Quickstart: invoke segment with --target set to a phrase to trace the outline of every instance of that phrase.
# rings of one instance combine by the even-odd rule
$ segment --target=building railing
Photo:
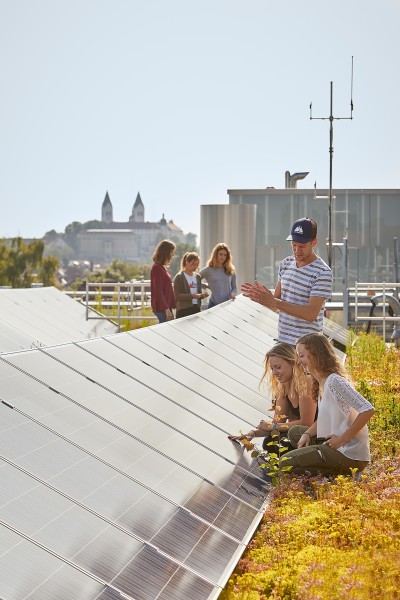
[[[129,282],[121,283],[86,282],[85,291],[78,292],[74,292],[73,296],[81,300],[86,305],[86,319],[111,319],[117,323],[119,332],[121,329],[121,322],[128,320],[137,320],[156,321],[157,319],[151,311],[150,294],[150,280],[137,280]],[[108,313],[112,310],[112,314],[104,314],[102,311],[103,307]]]
[[[122,321],[130,320],[135,321],[143,320],[156,322],[158,318],[151,312],[150,293],[150,280],[136,280],[131,282],[119,283],[86,282],[86,287],[84,291],[71,293],[68,294],[79,299],[86,305],[86,319],[110,319],[116,322],[120,332]],[[390,339],[400,347],[400,329],[396,325],[400,320],[400,304],[398,299],[400,288],[400,283],[364,283],[356,282],[355,288],[346,288],[346,293],[342,295],[342,301],[327,303],[328,311],[342,311],[345,329],[352,324],[366,322],[370,324],[374,321],[382,332],[382,336],[385,341],[390,323],[392,325],[393,331]],[[107,310],[108,314],[102,312],[103,308]],[[114,314],[109,314],[111,309]]]
[[[392,324],[392,330],[391,341],[395,342],[398,347],[400,343],[400,325],[398,330],[396,323],[400,321],[400,306],[399,299],[400,283],[362,283],[356,282],[354,290],[355,322],[362,321],[371,323],[376,321],[382,328],[382,336],[385,341],[388,324]],[[370,309],[368,315],[365,314],[366,305]],[[374,317],[375,309],[377,313]]]

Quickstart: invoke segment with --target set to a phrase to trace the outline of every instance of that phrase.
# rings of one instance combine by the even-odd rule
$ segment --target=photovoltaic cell
[[[245,314],[252,318],[256,321],[258,327],[267,332],[271,331],[270,329],[266,329],[266,322],[275,323],[276,334],[277,333],[278,321],[278,314],[273,312],[241,295],[237,299],[237,303],[235,300],[235,306],[230,305],[229,310],[231,311],[238,308]],[[342,346],[346,346],[349,339],[349,331],[328,318],[324,317],[323,320],[323,332],[326,337],[336,342]],[[344,360],[345,356],[341,349],[335,348],[339,357]]]
[[[116,325],[107,320],[86,320],[86,307],[70,298],[64,293],[53,287],[46,287],[42,288],[6,289],[0,289],[0,353],[67,342],[115,333],[117,329]],[[13,343],[20,347],[12,347]]]
[[[207,335],[217,342],[218,351],[223,353],[226,346],[235,351],[238,357],[246,356],[255,365],[263,365],[265,354],[265,343],[254,343],[254,338],[234,327],[230,326],[218,316],[213,316],[211,311],[209,311],[209,318],[205,317],[207,311],[203,314],[193,316],[191,319],[187,319],[187,326],[193,329],[192,337],[195,337],[199,331]],[[181,327],[186,331],[186,325]],[[179,319],[172,324],[179,323]]]
[[[147,338],[127,334],[126,336],[116,335],[102,338],[101,343],[95,344],[91,341],[78,343],[81,347],[116,366],[121,360],[121,370],[127,370],[126,363],[130,364],[132,357],[134,365],[138,361],[143,361],[154,369],[160,370],[171,378],[208,399],[212,402],[222,407],[229,413],[236,415],[245,422],[249,422],[255,425],[265,416],[266,407],[271,405],[271,401],[267,395],[254,394],[251,390],[243,390],[239,397],[233,394],[230,377],[224,374],[222,378],[216,370],[205,365],[205,371],[201,372],[201,365],[189,360],[187,354],[183,352],[178,357],[173,348],[167,341],[162,340],[162,348],[157,348],[146,343]],[[123,358],[121,354],[115,352],[115,346],[123,350],[127,357]]]
[[[218,580],[225,575],[226,566],[236,554],[240,555],[242,550],[240,542],[224,534],[182,507],[175,506],[166,499],[132,481],[75,447],[35,423],[26,423],[26,418],[1,404],[2,430],[0,452],[15,455],[21,439],[27,436],[36,441],[37,449],[24,447],[20,456],[12,456],[16,462],[12,465],[3,461],[0,468],[0,519],[53,552],[62,555],[106,581],[112,581],[114,571],[110,569],[111,558],[107,559],[107,568],[98,569],[92,564],[99,544],[103,557],[107,547],[112,556],[121,543],[131,554],[139,553],[140,547],[130,540],[123,542],[119,539],[123,532],[113,528],[110,535],[107,523],[99,524],[98,513],[119,527],[154,545],[162,552],[208,578]],[[58,458],[45,464],[41,452],[47,446],[47,453]],[[15,440],[14,450],[9,451],[8,431]],[[38,476],[54,489],[38,485]],[[85,505],[91,512],[85,511],[71,500]],[[17,463],[25,472],[11,468]],[[119,572],[122,567],[118,561],[114,568]],[[93,546],[88,543],[93,538]],[[253,520],[257,517],[253,511]]]
[[[53,600],[58,597],[67,600],[75,600],[79,598],[87,600],[96,600],[106,588],[102,583],[76,568],[66,563],[63,559],[52,554],[31,541],[27,540],[20,534],[11,530],[4,524],[0,522],[0,595],[5,600],[22,600],[26,599],[43,600]]]
[[[260,520],[269,489],[258,465],[242,447],[227,440],[227,434],[253,426],[264,416],[269,400],[259,388],[264,350],[274,341],[257,333],[251,347],[251,328],[244,318],[242,330],[233,323],[238,315],[226,313],[224,328],[231,331],[229,335],[211,320],[190,319],[175,323],[155,327],[138,332],[2,355],[0,361],[0,598],[45,600],[57,598],[113,600],[124,597],[136,600],[209,600],[216,599]]]
[[[184,335],[195,341],[203,346],[213,354],[214,353],[240,368],[253,375],[259,380],[262,376],[263,370],[263,356],[258,355],[256,360],[252,359],[246,355],[246,346],[237,340],[237,344],[236,348],[231,348],[229,344],[223,344],[218,340],[206,333],[202,327],[204,319],[196,315],[184,322],[180,319],[171,322],[169,327],[172,331],[177,330]],[[227,334],[227,338],[232,337]],[[234,337],[231,342],[235,342]]]
[[[250,389],[256,390],[259,380],[259,378],[252,374],[247,372],[245,369],[232,364],[229,359],[221,356],[188,337],[184,335],[176,328],[169,326],[169,324],[162,324],[158,327],[154,328],[154,332],[160,337],[162,337],[179,347],[184,349],[194,357],[201,360],[207,364],[216,367],[220,372],[229,373],[232,380],[242,384]]]
[[[156,333],[158,326],[139,330],[134,336],[140,341],[146,344],[160,353],[172,359],[182,366],[195,369],[197,374],[201,377],[240,399],[244,399],[247,403],[251,398],[251,403],[255,405],[259,404],[261,411],[265,404],[265,397],[259,392],[257,377],[252,377],[245,384],[231,377],[231,370],[237,370],[234,366],[230,367],[228,371],[221,369],[221,365],[212,364],[208,361],[204,361],[189,352],[186,348],[182,348],[164,337]],[[132,333],[126,334],[134,337]]]
[[[82,420],[83,426],[80,426],[81,416],[74,432],[74,440],[84,446],[88,433],[88,427],[83,425],[88,419],[95,420],[94,412],[113,426],[129,435],[133,435],[136,439],[197,474],[219,485],[219,481],[223,481],[227,491],[238,495],[247,502],[254,503],[259,495],[254,493],[259,485],[258,479],[246,480],[249,465],[248,455],[244,455],[239,447],[231,442],[222,434],[215,435],[223,454],[219,455],[207,447],[187,438],[184,434],[171,430],[167,425],[140,411],[106,391],[101,395],[101,387],[97,393],[95,390],[76,398],[76,403],[86,410],[86,418]],[[60,428],[62,434],[67,434],[72,427],[73,407],[65,413],[65,398],[44,386],[43,393],[43,408],[40,421],[48,426]],[[97,385],[76,374],[39,351],[32,351],[38,353],[37,359],[56,368],[60,381],[74,377],[81,380],[88,389]],[[6,355],[12,359],[21,368],[25,362],[27,367],[33,368],[28,356],[25,352],[23,355]],[[27,412],[31,399],[14,401],[15,407]],[[40,410],[38,406],[41,401],[42,394],[38,393],[32,399],[36,414]],[[46,397],[46,393],[54,395],[53,403]],[[48,375],[50,368],[40,370]],[[21,374],[16,371],[16,379],[21,379]],[[109,405],[112,405],[112,415],[107,414],[110,410]],[[64,411],[60,415],[59,404]],[[243,466],[243,471],[238,467],[237,463]],[[79,393],[79,384],[74,387]],[[1,367],[4,361],[0,361]]]

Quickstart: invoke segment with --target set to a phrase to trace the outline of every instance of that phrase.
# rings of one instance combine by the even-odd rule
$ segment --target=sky
[[[172,220],[186,232],[200,233],[200,204],[228,204],[227,189],[284,188],[286,172],[309,171],[309,176],[298,184],[298,188],[329,187],[329,120],[310,120],[309,104],[313,103],[313,117],[330,117],[330,85],[333,81],[333,117],[350,117],[351,61],[354,56],[353,95],[353,120],[334,120],[333,188],[400,188],[399,141],[400,58],[399,47],[400,0],[198,0],[0,0],[0,184],[1,204],[0,237],[41,237],[48,231],[64,232],[67,224],[101,218],[101,205],[108,190],[116,221],[127,221],[139,191],[144,204],[146,221]]]

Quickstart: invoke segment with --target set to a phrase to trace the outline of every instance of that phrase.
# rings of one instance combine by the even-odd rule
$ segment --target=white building
[[[152,256],[157,243],[163,239],[170,239],[176,243],[185,243],[185,233],[171,220],[167,221],[163,215],[159,222],[145,222],[145,209],[139,193],[138,193],[128,221],[124,222],[114,222],[113,217],[113,208],[108,191],[102,204],[101,215],[102,228],[88,229],[78,234],[79,244],[79,255],[91,261],[108,265],[114,258],[128,262],[145,263],[151,263]]]

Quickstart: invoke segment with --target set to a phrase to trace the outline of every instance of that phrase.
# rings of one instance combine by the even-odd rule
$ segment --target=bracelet
[[[311,436],[308,431],[306,431],[302,434],[304,435],[304,434],[308,435],[309,439],[311,439]]]
[[[274,422],[272,426],[272,430],[278,430],[278,426],[277,422]]]

